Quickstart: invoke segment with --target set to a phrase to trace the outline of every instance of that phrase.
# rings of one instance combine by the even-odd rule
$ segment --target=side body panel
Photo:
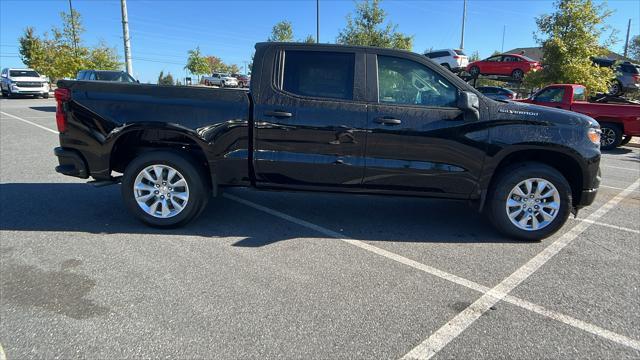
[[[221,184],[249,184],[248,157],[250,101],[246,92],[234,90],[220,90],[190,87],[163,86],[90,81],[60,81],[57,86],[71,90],[71,101],[66,104],[68,131],[60,135],[61,147],[78,150],[88,162],[90,175],[97,179],[110,178],[112,149],[120,138],[135,131],[144,131],[146,139],[161,138],[171,141],[171,134],[187,137],[197,144],[206,156],[212,173],[225,174],[216,180]]]

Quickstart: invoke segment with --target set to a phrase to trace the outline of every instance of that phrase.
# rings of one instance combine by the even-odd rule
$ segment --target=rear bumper
[[[77,177],[86,179],[89,175],[85,160],[77,150],[67,148],[57,147],[54,150],[54,154],[58,159],[59,165],[55,167],[55,171],[64,175]]]

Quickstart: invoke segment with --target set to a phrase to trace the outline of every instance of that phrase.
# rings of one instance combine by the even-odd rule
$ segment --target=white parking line
[[[624,190],[624,188],[611,186],[603,185],[602,184],[598,187],[605,188],[619,190]]]
[[[640,351],[640,341],[635,340],[563,314],[505,293],[501,294],[488,287],[450,273],[443,271],[369,244],[365,242],[349,238],[340,233],[278,211],[241,198],[225,192],[224,197],[285,220],[316,231],[329,237],[334,238],[376,254],[411,267],[437,277],[482,293],[486,294],[493,290],[493,294],[498,294],[505,301],[525,309],[593,334],[614,342],[636,349]]]
[[[0,344],[0,360],[7,360],[7,358],[1,343]]]
[[[516,287],[529,277],[592,225],[587,221],[581,221],[533,258],[482,296],[477,300],[404,356],[403,359],[427,359],[431,358],[457,337],[480,317],[499,301],[503,299]],[[640,185],[640,178],[585,219],[595,221],[600,218],[631,193]]]
[[[606,165],[602,165],[601,167],[616,169],[622,170],[633,171],[640,171],[640,166],[636,168],[632,168],[622,167]]]
[[[615,229],[619,230],[633,233],[640,234],[640,230],[633,229],[605,223],[600,222],[587,219],[580,219],[578,218],[573,220],[587,222],[596,225]]]
[[[55,134],[58,134],[58,131],[53,130],[49,128],[43,126],[30,121],[11,114],[1,111],[0,110],[0,114],[1,114],[29,124],[37,127]]]

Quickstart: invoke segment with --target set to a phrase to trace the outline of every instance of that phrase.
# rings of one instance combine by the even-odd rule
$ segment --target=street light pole
[[[316,0],[316,6],[317,20],[316,18],[317,26],[316,43],[319,43],[319,33],[320,29],[319,22],[320,17],[319,16],[319,0]]]
[[[130,50],[130,42],[128,22],[128,17],[126,4],[126,0],[121,0],[122,24],[123,29],[124,47],[126,70],[128,74],[133,75],[132,66],[132,62]]]
[[[628,49],[630,32],[631,24],[631,19],[629,19],[628,23],[628,27],[627,29],[625,45],[624,50],[624,57],[626,58],[628,54]]]
[[[461,36],[460,49],[464,49],[464,40],[465,26],[466,14],[467,2],[468,1],[464,0],[463,7],[462,27]]]
[[[74,52],[77,59],[78,56],[78,48],[76,30],[75,20],[74,13],[71,0],[69,0],[70,16],[72,32],[73,40]]]

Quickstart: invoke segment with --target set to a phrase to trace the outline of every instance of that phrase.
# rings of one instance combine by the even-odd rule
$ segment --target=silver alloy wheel
[[[611,128],[607,127],[602,127],[601,130],[601,147],[604,147],[612,145],[615,141],[616,139],[616,135],[615,131]]]
[[[620,91],[619,86],[617,82],[614,82],[610,87],[609,91],[609,95],[617,95]]]
[[[505,205],[506,209],[506,213],[513,225],[523,230],[530,231],[535,231],[543,229],[551,223],[558,215],[560,208],[560,198],[559,193],[555,186],[547,180],[539,178],[531,178],[520,182],[510,192]]]
[[[187,205],[189,198],[189,190],[187,182],[182,174],[170,166],[162,164],[154,164],[143,169],[137,176],[134,182],[133,190],[135,199],[139,206],[143,210],[148,214],[157,218],[170,218],[175,216],[181,212]]]

